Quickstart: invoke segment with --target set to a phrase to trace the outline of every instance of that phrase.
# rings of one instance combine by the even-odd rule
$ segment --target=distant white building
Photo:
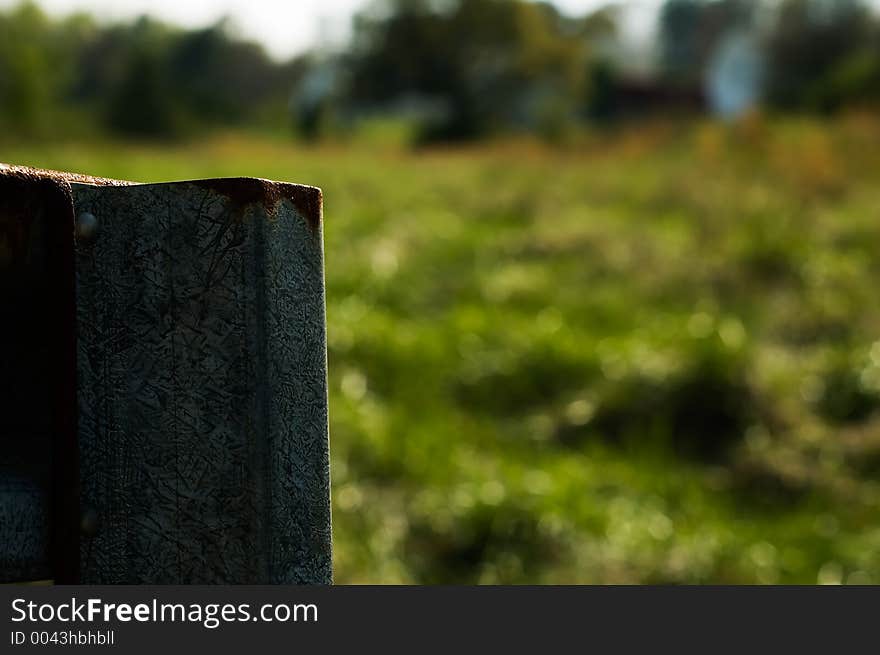
[[[327,61],[310,66],[291,94],[289,102],[290,111],[308,111],[313,110],[329,100],[339,89],[340,71],[333,61]]]
[[[704,86],[705,95],[710,109],[716,115],[726,119],[734,119],[746,113],[757,106],[761,101],[763,90],[765,66],[765,57],[754,36],[744,31],[737,30],[730,33],[721,40],[710,60],[705,73]]]

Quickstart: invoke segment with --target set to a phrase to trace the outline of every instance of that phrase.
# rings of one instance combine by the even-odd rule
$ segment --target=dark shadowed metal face
[[[241,178],[137,186],[0,166],[0,291],[5,309],[2,324],[2,415],[0,419],[0,580],[47,579],[88,583],[316,583],[330,582],[330,533],[323,272],[319,189]]]
[[[60,540],[70,532],[54,519],[64,514],[60,506],[63,493],[75,493],[70,457],[74,444],[73,333],[74,329],[72,223],[70,219],[70,197],[61,180],[27,173],[21,169],[0,170],[0,392],[0,579],[7,581],[45,579],[54,577],[62,566]]]

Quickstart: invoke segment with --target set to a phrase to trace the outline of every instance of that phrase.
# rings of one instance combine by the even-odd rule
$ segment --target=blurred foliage
[[[0,13],[0,117],[5,128],[27,134],[37,133],[44,129],[49,119],[56,88],[64,83],[71,73],[64,46],[69,42],[66,26],[51,23],[44,14],[31,4],[23,4],[5,14]]]
[[[671,84],[700,84],[709,59],[722,38],[732,30],[752,29],[760,3],[750,0],[666,0],[663,4],[658,18],[660,42],[659,63],[661,72]]]
[[[558,150],[528,140],[414,152],[375,143],[300,147],[252,137],[228,136],[179,147],[88,140],[40,145],[0,145],[0,159],[145,181],[214,176],[256,175],[318,184],[324,191],[335,565],[338,582],[880,583],[880,311],[874,297],[880,280],[877,170],[880,165],[880,120],[868,113],[848,113],[835,120],[750,118],[735,124],[665,122],[586,135]]]
[[[601,12],[581,19],[566,18],[548,3],[537,4],[520,0],[458,0],[442,3],[425,0],[389,0],[371,12],[362,13],[355,22],[355,37],[347,59],[351,74],[351,101],[381,107],[397,99],[416,96],[438,103],[439,114],[426,124],[424,138],[449,140],[482,136],[503,128],[530,126],[550,133],[576,118],[584,92],[592,39],[612,33],[615,27],[609,14]]]
[[[774,29],[768,40],[768,51],[771,64],[771,78],[768,87],[770,101],[783,108],[805,108],[826,111],[837,109],[842,105],[862,100],[876,100],[880,85],[880,30],[865,5],[857,0],[838,0],[822,2],[815,0],[785,0],[781,5]]]
[[[284,62],[272,61],[259,45],[240,39],[228,19],[202,29],[182,29],[145,16],[126,23],[105,24],[86,14],[51,18],[27,0],[0,13],[0,128],[23,139],[51,138],[60,134],[98,135],[106,132],[141,138],[182,139],[232,127],[277,134],[291,130],[306,140],[345,138],[366,124],[387,121],[408,122],[411,142],[457,141],[526,133],[561,144],[586,127],[673,113],[693,116],[710,110],[709,85],[746,98],[750,108],[763,96],[767,106],[786,111],[832,112],[855,106],[876,107],[880,100],[880,22],[861,0],[667,0],[658,13],[658,42],[652,56],[633,57],[617,25],[626,5],[613,5],[582,15],[563,14],[550,3],[521,0],[375,0],[354,19],[352,40],[335,50],[319,49]],[[752,75],[737,69],[745,59],[758,68]],[[732,37],[745,35],[737,47]]]
[[[83,13],[62,19],[48,18],[34,3],[24,2],[0,14],[0,125],[21,138],[53,137],[60,134],[109,132],[144,137],[177,137],[213,127],[287,122],[287,101],[291,89],[301,70],[301,62],[281,64],[271,61],[260,46],[236,39],[226,20],[204,29],[187,31],[144,17],[127,24],[102,25]]]

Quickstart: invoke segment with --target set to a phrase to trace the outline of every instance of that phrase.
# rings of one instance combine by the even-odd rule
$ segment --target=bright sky
[[[125,19],[147,14],[186,27],[199,27],[209,25],[224,16],[230,16],[243,35],[263,43],[271,54],[279,58],[285,58],[321,43],[337,43],[345,38],[352,14],[367,4],[369,0],[37,0],[37,4],[49,13],[61,15],[84,9],[107,20]],[[608,4],[608,0],[552,0],[563,12],[580,13]],[[0,0],[0,9],[17,4],[19,0]],[[660,0],[640,0],[639,5],[656,5]]]

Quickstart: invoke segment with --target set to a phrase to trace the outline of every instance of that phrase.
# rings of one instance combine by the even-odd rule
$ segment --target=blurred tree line
[[[273,61],[259,45],[239,39],[226,20],[204,29],[186,30],[145,17],[129,23],[108,25],[86,14],[52,19],[30,1],[0,13],[0,124],[6,133],[29,137],[88,129],[142,137],[175,137],[217,127],[293,125],[301,135],[311,138],[348,126],[364,116],[396,116],[416,122],[422,139],[464,139],[523,129],[554,138],[584,121],[608,121],[662,110],[704,111],[707,79],[722,86],[742,84],[744,62],[759,70],[748,79],[760,80],[760,102],[783,111],[833,111],[852,104],[874,104],[880,94],[880,22],[860,0],[667,0],[658,16],[657,42],[648,66],[637,75],[620,43],[619,6],[580,16],[563,15],[551,3],[520,0],[377,0],[354,19],[352,39],[341,52],[308,53],[286,62]],[[731,45],[731,35],[748,35]]]
[[[779,2],[748,0],[666,0],[659,17],[660,50],[659,70],[663,79],[672,84],[696,84],[702,79],[725,37],[733,33],[749,33],[762,60],[764,78],[761,98],[767,106],[781,110],[833,111],[845,105],[876,102],[880,88],[880,23],[863,0],[783,0]]]
[[[259,123],[272,115],[286,117],[289,92],[304,62],[297,60],[285,63],[273,62],[259,45],[236,39],[226,20],[200,30],[184,30],[144,17],[127,24],[106,25],[83,13],[60,19],[50,18],[33,3],[25,2],[0,15],[0,120],[5,131],[29,137],[79,129],[96,129],[143,137],[175,137],[203,128],[220,125],[237,126]]]

